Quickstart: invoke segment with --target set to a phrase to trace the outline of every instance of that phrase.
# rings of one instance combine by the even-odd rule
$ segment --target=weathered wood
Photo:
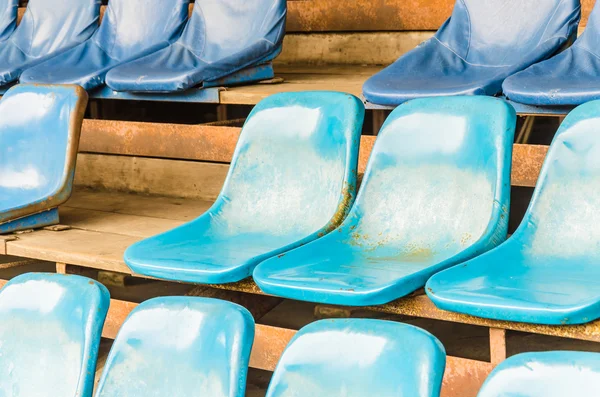
[[[506,329],[489,328],[490,342],[490,361],[495,365],[499,364],[507,358],[506,341]]]

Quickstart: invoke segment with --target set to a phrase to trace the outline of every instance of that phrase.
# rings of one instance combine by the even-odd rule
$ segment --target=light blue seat
[[[582,396],[600,396],[600,353],[558,351],[556,352],[530,353],[521,354],[509,358],[496,367],[487,379],[479,392],[478,397],[559,397]]]
[[[410,325],[378,320],[345,319],[341,320],[325,320],[310,324],[299,331],[287,347],[281,358],[273,375],[266,397],[286,397],[291,396],[314,397],[360,397],[371,396],[384,397],[399,396],[422,397],[439,397],[445,366],[446,356],[444,348],[436,338],[424,330]]]
[[[229,302],[212,299],[193,297],[164,297],[146,301],[133,310],[121,328],[110,352],[97,388],[96,397],[144,396],[149,397],[185,397],[190,396],[213,397],[244,397],[250,353],[254,337],[254,321],[250,313],[244,308]]]
[[[80,276],[37,273],[20,275],[7,283],[0,293],[0,395],[15,397],[47,396],[76,397],[91,396],[93,387],[96,363],[101,334],[110,299],[107,289],[97,282]]]
[[[22,72],[88,39],[97,30],[100,5],[100,0],[29,0],[26,11],[21,22],[7,41],[0,46],[0,85],[4,85],[18,80]]]
[[[355,195],[358,149],[365,107],[357,98],[347,94],[328,92],[279,93],[262,101],[254,108],[243,127],[225,184],[214,205],[199,218],[175,229],[135,244],[125,251],[125,262],[135,273],[166,279],[198,283],[224,283],[235,282],[250,276],[255,266],[264,259],[274,256],[318,238],[336,227],[346,215]]]
[[[166,48],[155,53],[118,67],[109,72],[106,78],[107,85],[114,90],[119,91],[146,92],[166,92],[181,91],[208,82],[231,76],[243,70],[243,74],[233,77],[235,83],[252,81],[253,68],[261,64],[269,62],[279,54],[285,32],[286,0],[204,0],[195,3],[193,13],[181,37],[177,41]]]
[[[509,76],[553,55],[572,38],[576,36],[580,13],[580,0],[556,0],[534,1],[512,0],[457,0],[451,17],[432,38],[401,57],[395,62],[366,81],[363,88],[363,94],[368,101],[377,104],[394,106],[415,98],[456,95],[495,95],[500,93],[503,81]]]
[[[568,115],[556,135],[547,155],[531,203],[520,226],[508,240],[493,251],[434,276],[428,281],[426,291],[439,308],[493,319],[544,324],[573,324],[584,323],[600,318],[600,200],[600,100],[578,107]]]
[[[6,41],[14,31],[17,25],[18,8],[19,0],[0,0],[0,43]]]
[[[25,71],[20,78],[21,83],[77,84],[88,90],[103,85],[106,74],[109,70],[121,64],[160,50],[175,41],[180,35],[184,25],[187,21],[189,0],[110,0],[101,26],[89,40],[66,52]]]
[[[323,238],[280,256],[263,262],[255,269],[254,280],[264,292],[293,299],[343,305],[360,306],[384,304],[421,288],[432,274],[489,250],[506,238],[510,183],[510,166],[516,115],[512,108],[500,99],[481,97],[453,97],[414,100],[395,109],[385,123],[376,141],[358,197],[347,218],[339,228]]]
[[[19,85],[10,89],[0,100],[0,234],[58,223],[58,212],[57,207],[68,199],[71,193],[80,133],[83,117],[87,103],[87,93],[79,86],[47,86]]]

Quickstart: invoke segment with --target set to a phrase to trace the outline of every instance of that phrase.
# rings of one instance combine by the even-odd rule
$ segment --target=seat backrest
[[[34,58],[42,57],[73,46],[88,39],[98,27],[98,22],[101,0],[29,0],[25,13],[21,22],[10,39],[28,56]]]
[[[503,241],[506,236],[510,186],[510,168],[516,115],[512,107],[499,99],[486,97],[449,97],[419,99],[411,101],[395,109],[387,119],[378,136],[355,204],[342,227],[351,229],[348,244],[368,250],[373,257],[389,259],[391,267],[399,262],[439,263],[458,254],[471,256],[483,252]]]
[[[66,85],[62,86],[18,85],[9,90],[0,101],[0,222],[52,208],[62,204],[70,196],[82,122],[87,102],[87,94],[81,87]]]
[[[582,47],[593,54],[596,54],[596,56],[600,56],[600,2],[596,2],[589,16],[585,29],[582,34],[578,38],[576,44],[578,47]]]
[[[0,0],[0,42],[7,40],[14,30],[17,24],[17,20],[18,8],[19,0]]]
[[[345,216],[354,198],[358,149],[365,108],[358,98],[348,94],[329,92],[278,93],[262,101],[254,108],[243,127],[223,189],[211,211],[212,232],[227,237],[245,235],[266,235],[283,238],[280,247],[316,233],[324,233],[338,225]]]
[[[161,43],[175,41],[179,36],[184,25],[187,21],[189,0],[111,0],[106,9],[102,23],[99,29],[94,35],[94,40],[113,58],[120,60],[129,58]]]
[[[254,321],[250,313],[244,308],[229,302],[212,299],[193,297],[166,297],[152,299],[141,304],[131,313],[119,331],[105,365],[103,373],[97,388],[96,397],[140,396],[155,397],[203,396],[210,397],[244,397],[249,358],[254,336]]]
[[[237,53],[260,41],[264,41],[276,47],[281,44],[285,31],[286,0],[203,0],[195,3],[192,16],[180,40],[200,58],[207,63],[211,63]]]
[[[0,395],[16,397],[46,396],[77,397],[91,395],[93,386],[97,355],[103,325],[109,303],[109,293],[101,284],[81,276],[35,273],[18,276],[7,283],[0,293]]]
[[[508,396],[533,397],[596,396],[600,395],[600,354],[584,352],[562,352],[525,353],[511,357],[497,366],[487,379],[479,392],[478,397],[503,397]]]
[[[444,372],[446,357],[444,348],[436,338],[427,332],[411,325],[378,320],[348,319],[317,321],[300,330],[287,347],[278,364],[265,397],[284,397],[299,396],[308,397],[341,396],[349,397],[386,396],[438,397]]]
[[[534,1],[512,0],[457,0],[451,17],[435,36],[463,59],[472,64],[498,66],[519,64],[524,56],[532,52],[547,40],[559,37],[567,38],[576,32],[580,16],[580,0],[554,0]]]

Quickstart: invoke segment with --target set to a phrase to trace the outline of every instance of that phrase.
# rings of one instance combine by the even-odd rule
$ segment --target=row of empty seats
[[[140,396],[181,397],[194,395],[216,397],[244,397],[250,356],[254,338],[254,320],[246,309],[230,302],[200,297],[162,297],[144,302],[132,311],[120,329],[108,357],[95,393],[96,397]],[[87,397],[92,395],[101,332],[109,304],[109,294],[105,287],[93,280],[79,276],[37,273],[21,275],[7,283],[0,294],[0,394],[15,397],[47,396]],[[439,397],[447,358],[444,347],[434,336],[419,328],[405,324],[379,320],[341,319],[317,321],[298,331],[285,350],[271,379],[267,397],[386,396]],[[500,364],[489,377],[479,393],[480,397],[520,396],[535,397],[564,397],[574,395],[595,395],[600,392],[600,353],[549,352],[517,355]]]

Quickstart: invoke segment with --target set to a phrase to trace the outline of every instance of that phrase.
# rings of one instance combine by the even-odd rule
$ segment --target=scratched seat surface
[[[181,37],[174,43],[155,53],[118,67],[109,72],[106,79],[108,86],[117,91],[142,91],[164,92],[181,91],[208,81],[222,78],[244,69],[272,60],[280,51],[285,30],[286,0],[205,0],[195,3],[192,15]]]
[[[17,22],[18,8],[19,0],[0,0],[0,42],[3,42],[7,40],[16,28]]]
[[[44,62],[24,72],[19,80],[23,83],[78,84],[88,90],[103,85],[106,74],[109,70],[121,64],[160,50],[176,40],[180,35],[188,16],[189,0],[111,0],[108,4],[101,26],[89,40],[62,54]]]
[[[489,376],[480,390],[478,397],[554,397],[577,396],[595,396],[600,395],[600,353],[557,351],[555,352],[527,353],[513,356],[498,365]]]
[[[349,397],[382,396],[439,397],[442,380],[445,368],[446,354],[443,346],[434,336],[419,328],[405,324],[378,320],[352,319],[321,320],[306,326],[297,333],[284,352],[273,375],[266,397],[277,397],[300,396],[306,397],[339,396]]]
[[[75,86],[47,86],[19,85],[10,89],[0,100],[0,234],[16,230],[22,227],[46,226],[44,212],[52,210],[55,217],[54,224],[58,221],[57,207],[68,199],[71,193],[80,132],[88,96],[82,88]]]
[[[353,95],[331,92],[278,93],[262,101],[255,107],[243,127],[225,184],[215,203],[206,213],[190,223],[133,245],[125,253],[125,262],[136,273],[172,280],[202,283],[226,283],[238,281],[251,275],[253,269],[259,262],[322,236],[337,226],[346,215],[355,195],[357,157],[364,112],[364,105]]]
[[[530,205],[520,226],[508,240],[493,251],[433,276],[427,284],[427,293],[436,305],[443,309],[494,319],[544,324],[570,324],[585,323],[600,317],[600,285],[596,282],[600,276],[600,161],[600,101],[594,101],[577,108],[569,114],[561,126],[549,150]]]
[[[372,77],[364,84],[363,93],[368,102],[384,105],[397,105],[413,98],[454,95],[495,95],[500,93],[503,80],[509,76],[553,55],[576,33],[580,15],[580,0],[552,0],[533,2],[518,0],[457,0],[451,17],[432,38],[400,58],[394,63]]]
[[[244,397],[249,358],[254,336],[254,320],[246,309],[230,302],[198,297],[166,297],[152,299],[141,304],[133,310],[119,331],[106,362],[95,397],[143,396],[154,397],[181,397],[190,396],[223,397]]]
[[[23,71],[88,39],[97,30],[100,5],[100,0],[30,0],[22,20],[9,39],[0,46],[0,85],[4,85],[18,80]]]
[[[510,165],[516,116],[512,107],[498,99],[482,97],[451,97],[414,100],[395,109],[384,124],[375,144],[356,202],[342,225],[325,237],[278,257],[263,262],[254,270],[254,279],[263,291],[288,298],[343,305],[361,306],[383,304],[413,292],[424,285],[429,276],[443,269],[489,250],[506,238],[510,183]]]
[[[105,287],[94,281],[80,276],[36,273],[17,276],[5,285],[0,294],[0,395],[15,397],[48,396],[74,397],[89,396],[92,392],[96,362],[103,324],[109,306],[109,294]]]

